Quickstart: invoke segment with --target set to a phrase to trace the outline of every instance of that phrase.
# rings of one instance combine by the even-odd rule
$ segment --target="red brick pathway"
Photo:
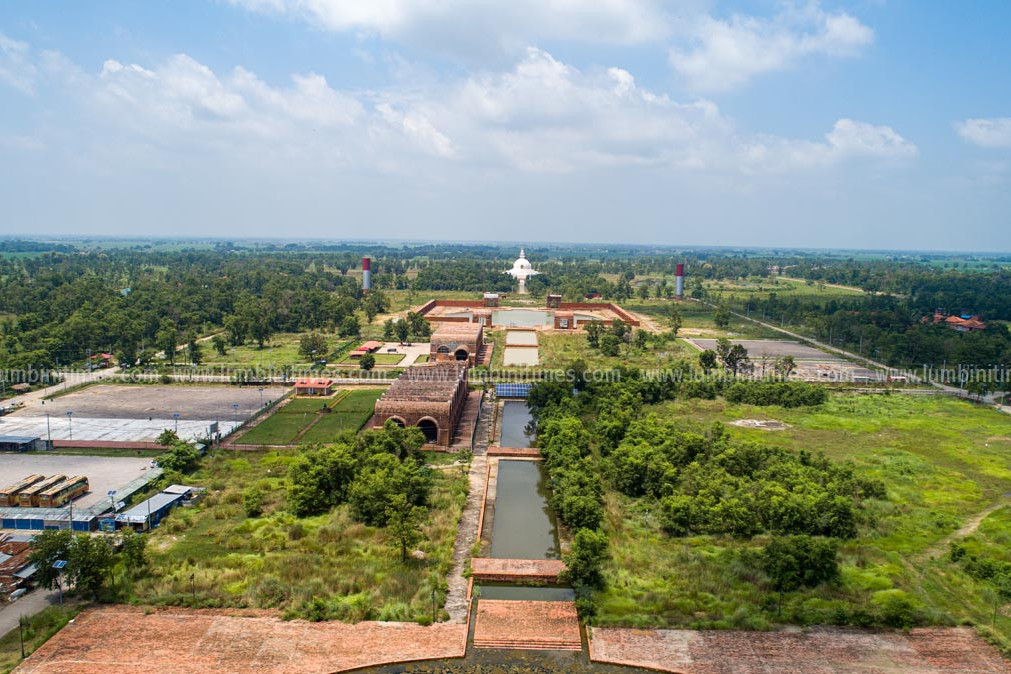
[[[591,661],[634,666],[686,674],[742,674],[746,673],[783,674],[799,672],[806,674],[854,674],[859,673],[902,674],[986,674],[1011,673],[1011,668],[995,648],[985,642],[970,628],[916,628],[909,632],[822,628],[805,631],[770,632],[664,630],[644,630],[609,628],[591,628],[589,641]]]
[[[488,456],[493,457],[510,457],[533,458],[541,458],[540,450],[536,448],[512,448],[493,446],[488,448]]]
[[[580,630],[574,602],[550,601],[522,601],[478,599],[473,645],[478,648],[498,648],[544,650],[581,650]]]
[[[283,621],[262,611],[187,610],[179,609],[164,610],[114,606],[85,611],[48,641],[15,670],[19,674],[123,674],[179,672],[213,672],[217,674],[321,674],[397,662],[464,657],[466,649],[467,624],[439,623],[428,628],[412,623],[364,622],[352,625],[334,622],[312,623],[299,620]]]
[[[507,559],[487,558],[472,558],[471,563],[472,575],[476,581],[529,582],[536,582],[557,583],[559,574],[566,569],[564,562],[559,560]]]

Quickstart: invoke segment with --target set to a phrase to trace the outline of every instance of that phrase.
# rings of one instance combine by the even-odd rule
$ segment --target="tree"
[[[710,349],[706,349],[700,353],[698,357],[700,366],[707,375],[710,370],[714,369],[717,365],[717,356],[716,352]]]
[[[638,287],[637,293],[640,300],[645,301],[649,299],[649,285],[646,283],[644,283]]]
[[[393,543],[399,547],[401,554],[401,562],[407,562],[408,548],[417,544],[422,538],[421,525],[425,518],[426,512],[425,508],[409,503],[405,494],[394,494],[391,499],[386,511],[387,527]]]
[[[590,321],[586,326],[587,339],[588,345],[592,348],[598,348],[600,345],[600,340],[604,327],[602,321]]]
[[[679,307],[675,304],[671,304],[666,306],[665,315],[665,320],[668,327],[673,334],[675,339],[683,324],[683,316]]]
[[[400,344],[404,344],[409,337],[410,325],[406,319],[401,319],[396,322],[394,329],[395,334]]]
[[[216,352],[221,356],[225,356],[227,352],[227,343],[224,337],[219,334],[215,334],[211,340],[212,346]]]
[[[202,349],[196,338],[196,334],[191,332],[187,347],[187,356],[191,363],[198,366],[202,361]]]
[[[161,326],[156,335],[156,342],[159,348],[170,362],[174,364],[174,360],[178,343],[178,330],[174,322],[168,319],[162,319]]]
[[[358,319],[352,315],[348,315],[341,320],[339,328],[339,335],[342,337],[357,337],[360,333],[360,327]]]
[[[176,433],[170,429],[164,429],[162,433],[156,438],[156,443],[164,447],[169,447],[181,441]]]
[[[365,353],[359,360],[359,365],[360,369],[367,371],[372,370],[376,363],[376,357],[371,353]]]
[[[295,516],[302,517],[326,512],[331,508],[345,501],[357,471],[357,463],[348,445],[334,445],[308,451],[296,460],[289,469],[288,507]]]
[[[773,368],[776,373],[785,380],[789,378],[792,373],[796,368],[795,360],[793,355],[787,355],[776,359],[773,364]]]
[[[769,577],[772,588],[780,593],[779,610],[781,614],[782,597],[785,592],[793,591],[802,587],[813,587],[825,582],[831,582],[838,578],[837,543],[831,539],[817,538],[802,535],[773,539],[762,552],[762,568]]]
[[[159,457],[157,461],[159,465],[166,470],[172,470],[180,472],[187,473],[195,469],[199,463],[200,455],[196,448],[188,443],[180,441],[173,443],[170,449]]]
[[[714,312],[714,323],[718,328],[723,329],[729,327],[731,316],[729,309],[723,305],[719,305]]]
[[[80,534],[73,537],[69,547],[66,570],[68,578],[76,589],[97,596],[103,585],[108,573],[114,562],[114,554],[112,548],[107,539],[86,534]]]
[[[637,330],[635,333],[634,344],[638,349],[643,350],[647,347],[649,338],[649,334],[644,330]]]
[[[133,527],[127,527],[122,530],[120,554],[123,558],[125,567],[130,573],[135,574],[146,567],[148,562],[146,551],[147,538],[134,532]]]
[[[59,560],[68,560],[71,541],[73,534],[68,530],[43,530],[33,538],[28,562],[36,567],[35,581],[43,587],[51,589],[57,585],[60,572],[53,568],[53,563]]]
[[[615,357],[620,355],[620,347],[622,343],[621,338],[609,332],[600,338],[600,350],[602,354],[606,356]]]
[[[740,344],[733,344],[726,338],[721,337],[717,341],[717,354],[724,367],[736,374],[740,371],[746,368],[749,362],[748,352],[744,346]]]
[[[308,360],[314,360],[320,357],[325,356],[328,352],[328,344],[325,336],[319,333],[310,333],[301,336],[299,342],[299,354]]]
[[[604,579],[602,569],[609,556],[607,536],[601,532],[585,528],[581,528],[576,532],[569,553],[563,556],[566,566],[563,581],[594,589],[602,589],[604,585]]]
[[[392,341],[395,336],[395,323],[392,318],[386,320],[383,324],[383,341]]]
[[[396,495],[401,493],[411,505],[426,506],[431,484],[430,469],[419,467],[415,461],[410,459],[402,462],[391,454],[377,453],[369,458],[351,486],[349,501],[356,519],[373,526],[385,526],[387,522],[387,510]]]

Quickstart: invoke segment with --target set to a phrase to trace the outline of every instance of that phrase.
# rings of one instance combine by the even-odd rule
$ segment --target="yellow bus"
[[[88,479],[83,476],[73,476],[41,493],[39,496],[39,507],[61,507],[87,491],[89,487]]]
[[[22,507],[38,507],[41,493],[66,480],[67,475],[55,475],[41,481],[22,491],[18,496],[18,504]]]
[[[44,475],[33,474],[14,484],[0,490],[0,507],[12,507],[18,505],[18,496],[20,492],[44,479]]]

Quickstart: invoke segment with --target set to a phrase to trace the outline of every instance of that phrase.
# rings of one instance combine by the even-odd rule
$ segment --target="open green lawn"
[[[227,365],[249,367],[267,367],[271,365],[278,367],[286,365],[309,364],[309,360],[298,354],[300,334],[292,333],[279,333],[272,336],[269,343],[261,349],[254,342],[239,346],[228,346],[223,356],[216,352],[209,341],[201,343],[204,365]],[[339,341],[331,335],[331,348]]]
[[[923,620],[937,624],[988,623],[992,605],[983,599],[986,585],[969,577],[945,556],[947,537],[988,508],[1011,500],[1011,416],[945,397],[835,394],[824,407],[812,410],[733,405],[720,401],[678,401],[649,408],[663,417],[682,419],[686,425],[704,429],[717,420],[725,423],[733,436],[796,450],[821,451],[836,461],[853,460],[858,472],[881,479],[888,488],[888,501],[869,501],[861,516],[860,537],[841,546],[842,580],[840,585],[787,594],[783,612],[797,622],[832,623],[872,606],[889,590],[900,589],[913,597]],[[607,525],[614,557],[607,570],[609,586],[600,599],[600,624],[766,627],[770,614],[771,592],[741,559],[740,550],[760,547],[765,539],[759,537],[750,542],[712,535],[678,540],[659,533],[655,504],[648,543],[644,541],[646,503],[609,493]],[[1005,507],[986,517],[977,535],[999,547],[1003,558],[1011,559],[1011,511]],[[737,419],[776,419],[790,425],[786,430],[771,432],[728,425]],[[1011,644],[1011,615],[997,618],[997,630]]]
[[[204,460],[197,472],[187,477],[188,482],[208,486],[207,498],[196,507],[177,510],[149,536],[151,570],[132,585],[132,602],[140,604],[216,607],[255,607],[278,610],[302,618],[315,598],[326,603],[328,614],[343,620],[415,620],[431,613],[431,588],[437,589],[437,601],[442,602],[458,520],[466,497],[466,479],[460,471],[437,471],[420,547],[427,559],[403,564],[385,529],[367,526],[353,520],[346,505],[320,516],[298,519],[285,510],[287,470],[297,456],[289,452],[245,452],[236,458],[225,450]],[[256,518],[245,517],[242,492],[253,485],[264,493],[264,515]]]
[[[373,414],[375,402],[385,389],[353,389],[342,391],[330,398],[317,398],[309,397],[293,399],[277,409],[272,415],[262,421],[239,439],[240,444],[265,445],[286,445],[292,443],[300,431],[312,425],[299,440],[300,444],[332,441],[335,435],[345,429],[358,431]],[[321,412],[324,406],[332,411],[325,413]]]
[[[623,349],[620,357],[606,357],[599,350],[589,348],[585,331],[576,331],[568,334],[561,332],[543,333],[539,335],[539,352],[542,368],[564,368],[577,359],[582,359],[590,369],[602,369],[623,365],[644,368],[659,368],[672,359],[681,359],[694,356],[696,351],[680,340],[668,343],[661,347],[652,347],[642,350],[632,347],[626,355]]]
[[[374,353],[375,365],[397,365],[405,358],[405,354]],[[351,365],[358,366],[361,358],[351,358],[350,352],[339,360],[336,364],[341,365]]]

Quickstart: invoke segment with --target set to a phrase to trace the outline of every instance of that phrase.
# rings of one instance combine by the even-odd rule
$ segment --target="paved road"
[[[12,630],[17,630],[19,616],[23,615],[27,617],[34,615],[50,605],[59,603],[59,590],[50,591],[43,589],[36,589],[26,594],[16,601],[9,603],[5,602],[0,609],[0,636],[8,634]]]

